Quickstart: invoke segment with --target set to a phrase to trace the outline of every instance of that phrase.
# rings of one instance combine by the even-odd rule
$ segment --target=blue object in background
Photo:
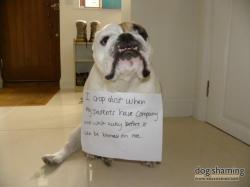
[[[121,9],[121,0],[102,0],[102,8],[105,9]]]

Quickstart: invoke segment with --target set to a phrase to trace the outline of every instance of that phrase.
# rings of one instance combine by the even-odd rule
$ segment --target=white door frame
[[[197,85],[196,100],[194,104],[193,115],[196,119],[203,121],[206,121],[207,117],[206,118],[207,110],[207,82],[210,78],[211,60],[211,52],[212,38],[213,22],[212,24],[213,16],[213,10],[214,0],[203,0],[201,4],[201,8],[200,12],[201,12],[200,18],[201,16],[200,23],[201,26],[200,31],[200,38],[199,49],[198,54],[199,54],[198,58],[198,62],[199,62],[198,66]]]

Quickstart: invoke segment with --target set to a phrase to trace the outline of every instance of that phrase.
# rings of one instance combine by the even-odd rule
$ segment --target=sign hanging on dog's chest
[[[163,120],[162,99],[161,94],[148,94],[112,92],[91,91],[87,91],[84,96],[84,100],[83,104],[84,108],[83,121],[81,132],[82,149],[87,153],[104,157],[130,160],[147,161],[161,161],[162,157],[162,136]]]

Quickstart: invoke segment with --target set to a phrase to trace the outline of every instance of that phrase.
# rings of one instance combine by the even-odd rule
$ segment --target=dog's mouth
[[[145,59],[141,53],[142,48],[139,42],[135,40],[133,40],[127,43],[121,42],[117,42],[117,43],[114,48],[113,54],[114,60],[112,64],[112,68],[110,73],[104,77],[108,80],[112,80],[115,76],[115,74],[116,66],[120,63],[125,63],[131,66],[135,63],[143,62],[142,63],[143,68],[142,69],[142,77],[146,78],[147,77],[150,75],[150,72],[147,67],[147,63]]]
[[[139,45],[128,46],[126,47],[122,47],[118,45],[115,56],[117,56],[118,59],[123,60],[131,60],[133,58],[139,57],[140,55],[139,49]]]

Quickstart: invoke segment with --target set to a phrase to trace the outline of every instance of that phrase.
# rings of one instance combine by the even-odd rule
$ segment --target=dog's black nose
[[[119,49],[132,48],[136,46],[138,46],[138,42],[137,42],[132,34],[128,33],[124,33],[120,35],[118,39],[118,47]]]
[[[119,36],[118,40],[122,42],[129,42],[134,40],[134,38],[132,34],[128,33],[123,33]]]

